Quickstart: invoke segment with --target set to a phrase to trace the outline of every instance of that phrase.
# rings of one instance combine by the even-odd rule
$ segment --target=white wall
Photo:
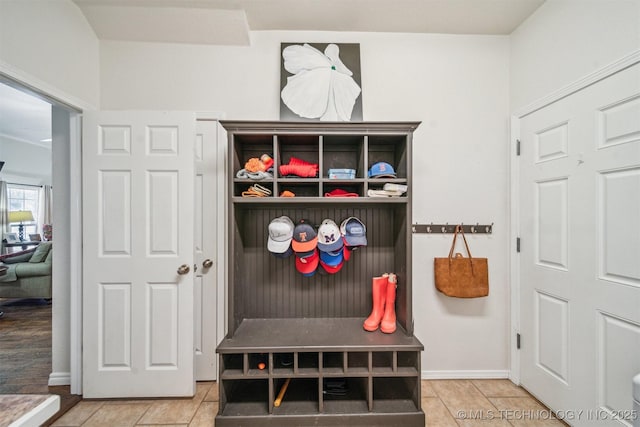
[[[455,300],[439,295],[433,285],[433,257],[447,255],[451,236],[414,235],[414,306],[416,335],[424,343],[423,369],[429,375],[505,376],[508,368],[508,325],[509,315],[507,247],[508,180],[507,141],[509,105],[509,39],[505,36],[479,36],[290,32],[252,32],[251,47],[232,47],[112,42],[101,42],[101,109],[151,109],[223,111],[229,119],[272,120],[279,118],[280,42],[355,42],[361,45],[364,120],[419,120],[423,122],[415,134],[414,157],[415,184],[414,193],[414,221],[419,222],[495,223],[495,234],[470,237],[470,243],[474,255],[488,257],[490,261],[491,296],[480,300]]]
[[[0,71],[19,80],[29,79],[29,83],[57,97],[65,98],[76,106],[97,106],[99,102],[99,44],[96,36],[77,6],[70,0],[0,0]]]
[[[540,98],[576,81],[584,76],[617,60],[640,48],[640,0],[549,0],[511,34],[511,72],[510,95],[512,111],[523,107]]]
[[[1,178],[7,182],[24,184],[39,185],[52,184],[51,173],[51,147],[28,143],[5,137],[0,136],[0,160],[4,161],[5,165],[0,173]]]
[[[43,93],[79,109],[97,107],[99,103],[99,44],[96,36],[77,6],[70,0],[0,0],[0,73],[39,92]],[[54,296],[52,334],[52,371],[48,385],[64,385],[70,383],[70,289],[69,278],[70,264],[69,177],[70,171],[69,148],[69,122],[54,106],[53,147],[54,223],[54,232],[57,237],[54,253],[53,292]]]

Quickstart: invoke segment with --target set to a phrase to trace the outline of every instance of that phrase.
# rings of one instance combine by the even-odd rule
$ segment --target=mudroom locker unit
[[[419,122],[371,122],[345,123],[221,121],[228,134],[228,295],[228,333],[218,347],[220,400],[216,422],[218,426],[389,425],[424,426],[424,414],[421,409],[420,354],[424,347],[413,335],[411,253],[411,155],[412,135]],[[355,250],[339,272],[327,275],[321,270],[311,277],[304,276],[295,269],[295,257],[277,258],[267,250],[268,226],[271,220],[286,214],[295,223],[303,218],[318,226],[326,217],[338,223],[349,217],[358,217],[366,226],[367,245]],[[386,273],[397,273],[397,329],[394,333],[366,332],[362,323],[372,310],[372,278]],[[274,160],[274,176],[257,181],[235,176],[249,158],[259,158],[268,153]],[[279,176],[277,166],[289,163],[291,156],[318,165],[319,174],[312,178]],[[368,189],[379,189],[387,182],[408,185],[408,192],[399,197],[367,197]],[[395,168],[396,178],[369,178],[367,171],[376,162],[387,162]],[[336,168],[356,169],[355,179],[329,179],[328,170]],[[242,193],[256,183],[272,192],[269,197],[242,197]],[[357,193],[359,197],[324,197],[335,188]],[[273,403],[286,382],[288,386],[280,405]],[[337,383],[343,388],[341,393],[328,393],[328,388]],[[279,197],[284,190],[294,193],[296,197]]]

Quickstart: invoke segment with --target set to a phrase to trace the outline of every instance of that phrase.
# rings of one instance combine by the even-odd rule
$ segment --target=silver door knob
[[[189,273],[190,272],[190,268],[187,264],[183,264],[178,268],[177,273],[180,275],[184,275]]]
[[[213,261],[210,259],[207,259],[202,262],[203,268],[209,268],[213,266]]]

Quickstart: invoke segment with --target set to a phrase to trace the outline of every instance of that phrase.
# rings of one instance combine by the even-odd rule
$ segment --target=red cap
[[[325,193],[325,197],[359,197],[358,193],[355,193],[349,192],[343,189],[337,188],[333,190]]]
[[[343,257],[344,261],[348,261],[350,259],[351,253],[352,251],[345,245],[343,248]]]
[[[319,254],[316,248],[311,255],[305,258],[301,258],[296,255],[295,260],[296,267],[297,271],[303,274],[307,274],[315,271],[318,265],[319,261]]]
[[[335,266],[331,266],[324,263],[325,262],[320,261],[320,265],[323,267],[326,272],[330,274],[334,274],[341,270],[342,266],[344,265],[344,261],[339,263]]]

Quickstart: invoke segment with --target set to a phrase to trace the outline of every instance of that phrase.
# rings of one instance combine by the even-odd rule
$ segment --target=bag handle
[[[451,259],[453,258],[453,254],[458,233],[460,233],[462,236],[468,255],[469,258],[472,258],[469,247],[464,234],[462,226],[456,224],[456,228],[454,232],[454,235],[451,247],[449,254],[449,258]]]

